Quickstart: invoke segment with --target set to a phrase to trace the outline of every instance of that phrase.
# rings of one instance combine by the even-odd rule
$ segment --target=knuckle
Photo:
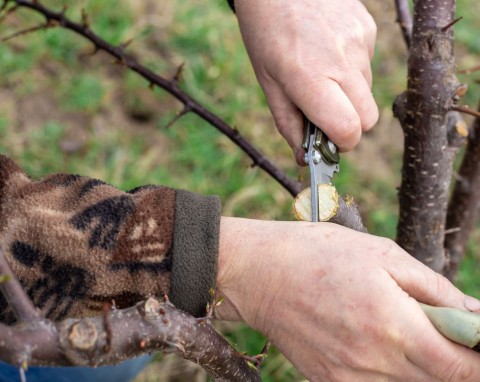
[[[466,364],[460,357],[447,364],[444,370],[444,374],[440,377],[441,381],[450,382],[454,382],[465,381],[471,378],[473,374],[473,366]]]

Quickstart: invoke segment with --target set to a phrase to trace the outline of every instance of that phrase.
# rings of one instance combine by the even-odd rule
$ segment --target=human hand
[[[418,301],[438,306],[447,306],[465,310],[479,310],[480,302],[463,294],[444,278],[408,255],[392,241],[354,231],[329,223],[269,222],[232,218],[222,218],[217,288],[226,301],[217,308],[216,314],[220,319],[242,320],[254,328],[263,332],[310,381],[476,381],[480,380],[480,355],[462,346],[450,342],[435,330],[419,306]]]
[[[235,5],[242,36],[258,80],[264,91],[277,127],[292,148],[298,164],[304,165],[304,151],[301,147],[303,132],[303,113],[315,124],[343,151],[351,150],[359,141],[362,132],[371,128],[378,119],[378,109],[371,93],[372,77],[370,62],[373,55],[376,33],[376,27],[373,19],[359,0],[332,1],[328,0],[237,0]]]

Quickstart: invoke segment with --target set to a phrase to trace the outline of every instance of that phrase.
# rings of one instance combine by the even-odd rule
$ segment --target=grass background
[[[149,91],[147,82],[116,64],[106,54],[91,55],[92,46],[74,34],[57,27],[16,38],[0,45],[0,152],[14,158],[31,176],[38,177],[53,172],[69,172],[98,177],[124,190],[148,183],[163,184],[204,194],[217,194],[222,198],[224,215],[264,219],[293,220],[292,199],[277,183],[257,168],[252,168],[249,159],[225,137],[197,117],[188,114],[167,129],[167,124],[183,106],[161,90]],[[63,1],[45,0],[45,4],[57,9],[67,4],[67,15],[79,21],[82,7],[87,10],[93,30],[114,45],[133,39],[128,51],[153,70],[167,77],[173,76],[179,64],[185,63],[181,85],[183,89],[235,127],[279,166],[293,177],[305,178],[308,173],[295,165],[289,148],[276,132],[264,97],[256,81],[238,32],[235,18],[223,0]],[[342,157],[341,172],[334,180],[341,192],[356,197],[370,232],[394,238],[397,218],[396,188],[400,181],[402,133],[390,110],[393,99],[404,89],[406,80],[406,52],[396,23],[393,1],[364,1],[379,25],[378,42],[373,64],[374,78],[373,91],[381,112],[380,120],[376,128],[365,136],[358,148]],[[458,3],[458,15],[465,17],[456,28],[456,53],[459,69],[477,65],[480,51],[478,32],[480,21],[475,12],[475,0],[464,0]],[[198,367],[174,357],[160,357],[136,381],[206,381],[206,376]],[[459,273],[458,285],[468,293],[480,296],[480,273],[475,248],[480,238],[477,230],[473,235],[468,256]],[[265,339],[245,326],[221,323],[220,328],[241,350],[254,354],[261,350]],[[303,377],[273,348],[263,370],[264,381],[299,381]],[[27,10],[22,10],[10,16],[0,24],[0,37],[43,21],[40,17]],[[475,105],[479,99],[478,74],[459,77],[471,86],[464,103]]]

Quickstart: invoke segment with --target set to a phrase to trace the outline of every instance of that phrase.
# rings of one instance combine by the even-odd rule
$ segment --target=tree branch
[[[20,365],[26,361],[33,365],[50,365],[65,366],[72,365],[95,366],[110,364],[148,352],[161,351],[165,353],[176,353],[200,365],[214,378],[225,381],[261,381],[257,368],[252,368],[244,357],[233,349],[229,343],[215,331],[209,320],[199,320],[177,309],[168,301],[161,302],[151,298],[130,308],[112,311],[108,316],[108,327],[103,316],[79,319],[68,319],[54,324],[47,320],[45,325],[32,328],[19,325],[12,327],[0,324],[0,338],[9,340],[0,342],[0,358],[12,364]]]
[[[448,207],[446,228],[452,232],[445,237],[445,248],[449,260],[446,275],[448,278],[453,279],[460,263],[464,256],[469,237],[471,232],[474,228],[480,206],[480,194],[478,191],[480,187],[480,118],[478,115],[474,122],[468,138],[467,148],[460,167],[452,196]]]
[[[412,33],[412,29],[413,23],[408,0],[395,0],[395,3],[397,15],[397,21],[401,29],[403,38],[405,43],[408,49],[410,46]]]
[[[55,12],[42,5],[39,1],[15,0],[6,0],[15,3],[17,7],[22,7],[31,9],[43,15],[49,23],[51,21],[57,22],[59,26],[72,31],[82,36],[93,44],[96,50],[102,50],[114,57],[125,66],[134,71],[150,83],[162,88],[184,104],[185,108],[202,118],[223,133],[249,156],[257,166],[265,171],[278,182],[294,197],[301,189],[301,183],[293,180],[277,167],[259,151],[235,129],[229,126],[225,121],[203,106],[197,101],[182,91],[178,85],[178,71],[172,80],[168,80],[156,74],[144,66],[140,64],[132,57],[126,54],[122,46],[117,47],[113,46],[98,36],[89,28],[88,24],[74,22],[67,18],[63,12]],[[85,15],[81,18],[85,19]]]
[[[462,113],[468,114],[478,118],[480,117],[480,111],[473,110],[471,109],[467,106],[463,106],[455,105],[457,106],[452,106],[451,110],[453,110]]]

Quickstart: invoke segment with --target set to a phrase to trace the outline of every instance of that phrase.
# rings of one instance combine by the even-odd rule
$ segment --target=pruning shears
[[[339,162],[340,158],[337,146],[327,137],[323,131],[314,124],[304,115],[304,134],[302,146],[306,151],[304,159],[309,168],[310,172],[311,198],[312,214],[312,222],[319,222],[319,207],[318,184],[331,184],[331,180],[335,172],[339,172]]]

